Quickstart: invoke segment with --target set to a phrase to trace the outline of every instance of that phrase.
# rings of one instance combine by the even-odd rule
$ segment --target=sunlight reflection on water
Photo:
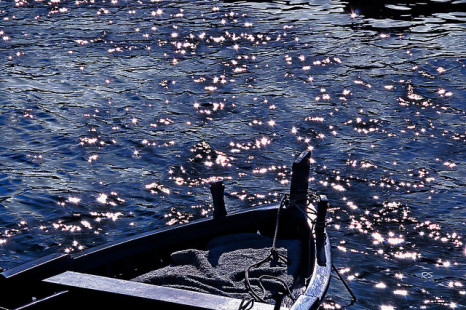
[[[221,178],[227,185],[226,203],[231,211],[280,200],[288,185],[290,162],[304,149],[313,150],[312,187],[328,195],[332,204],[328,225],[337,267],[361,300],[349,308],[370,309],[403,309],[408,302],[416,308],[458,308],[465,293],[463,280],[457,275],[464,271],[464,189],[465,103],[464,15],[437,8],[413,19],[397,18],[393,12],[407,11],[405,6],[388,7],[389,16],[373,16],[370,11],[348,7],[358,1],[327,1],[278,3],[153,1],[123,2],[54,1],[46,2],[30,1],[0,2],[1,107],[0,168],[0,266],[6,268],[57,250],[72,252],[147,229],[179,224],[213,214],[207,184]],[[333,281],[324,308],[345,308],[348,298],[339,281]]]

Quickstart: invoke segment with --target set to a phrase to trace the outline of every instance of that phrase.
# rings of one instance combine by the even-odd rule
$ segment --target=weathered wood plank
[[[149,301],[178,304],[199,309],[225,310],[238,309],[242,300],[227,297],[185,290],[130,281],[70,271],[62,273],[44,280],[45,282],[69,287],[108,293],[124,296],[131,300],[143,299]],[[273,310],[275,306],[263,303],[255,302],[252,310]],[[287,308],[280,308],[284,310]]]

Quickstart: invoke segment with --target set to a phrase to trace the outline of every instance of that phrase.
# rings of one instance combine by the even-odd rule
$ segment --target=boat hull
[[[149,270],[159,268],[167,264],[171,253],[186,248],[202,248],[214,237],[223,235],[249,232],[273,237],[280,205],[271,205],[212,219],[203,219],[175,227],[169,227],[136,235],[108,244],[85,250],[75,254],[55,254],[6,271],[0,274],[0,289],[5,293],[0,298],[0,306],[9,309],[67,309],[113,307],[119,308],[126,304],[135,309],[149,306],[162,307],[166,309],[238,309],[241,299],[225,297],[134,282],[130,279]],[[307,216],[299,218],[301,213],[286,208],[281,211],[279,238],[297,238],[310,245],[304,252],[302,259],[306,267],[301,269],[300,280],[308,282],[304,287],[304,291],[290,308],[295,310],[316,308],[321,301],[329,285],[331,268],[330,245],[328,238],[324,233],[323,253],[326,257],[326,264],[319,265],[312,217],[315,213],[315,206],[309,206]],[[274,309],[272,305],[256,302],[253,309]],[[22,291],[23,298],[15,298],[13,292]]]

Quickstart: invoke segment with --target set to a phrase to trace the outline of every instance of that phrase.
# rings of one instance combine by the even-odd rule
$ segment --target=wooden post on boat
[[[311,151],[303,151],[294,162],[292,166],[292,175],[290,189],[290,204],[297,210],[292,211],[295,215],[297,221],[301,221],[308,222],[307,215],[308,197],[308,189],[310,165],[310,161]],[[301,233],[308,235],[307,242],[303,242],[303,252],[310,256],[314,254],[314,248],[312,232],[310,228],[306,231]],[[306,274],[310,274],[312,270],[311,260],[306,259],[306,266],[303,266],[303,269]],[[308,227],[306,223],[303,227]]]
[[[310,161],[311,151],[303,151],[294,162],[292,166],[292,176],[290,190],[290,200],[295,202],[296,205],[305,207],[306,209],[307,203],[308,184],[310,165]]]
[[[224,200],[224,190],[225,186],[224,186],[222,181],[218,181],[210,184],[210,188],[212,196],[213,202],[214,211],[213,212],[213,218],[220,218],[226,216],[227,212],[226,211]]]

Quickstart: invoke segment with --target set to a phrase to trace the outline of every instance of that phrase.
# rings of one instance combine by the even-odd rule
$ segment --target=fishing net
[[[274,302],[275,295],[285,287],[292,286],[299,267],[301,255],[301,242],[297,240],[276,240],[275,247],[278,255],[287,257],[286,263],[282,260],[268,260],[258,266],[257,263],[270,256],[273,239],[265,236],[251,233],[243,233],[223,236],[213,239],[204,250],[194,249],[188,249],[172,253],[171,258],[172,262],[169,266],[148,272],[133,279],[135,281],[225,296],[242,299],[251,298],[251,291],[261,295],[266,302]],[[245,272],[249,268],[248,277],[249,289],[245,284]]]

